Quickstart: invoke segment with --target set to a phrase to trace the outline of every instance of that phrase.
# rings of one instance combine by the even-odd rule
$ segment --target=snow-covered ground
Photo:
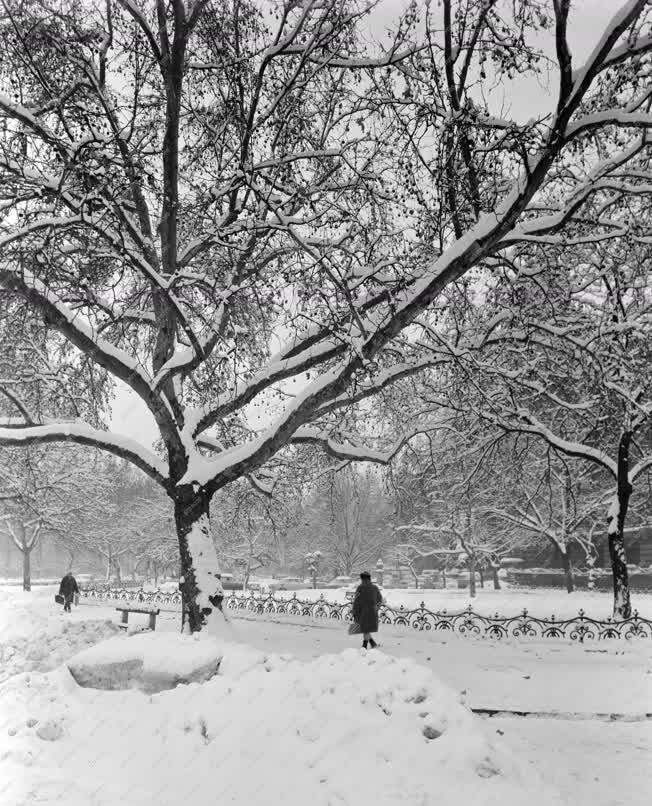
[[[480,615],[493,615],[497,613],[503,616],[515,615],[527,609],[530,614],[542,618],[549,618],[552,614],[557,618],[573,618],[582,608],[588,616],[597,619],[606,619],[612,614],[613,598],[609,592],[577,591],[570,594],[558,589],[534,589],[506,588],[496,591],[492,587],[478,588],[476,599],[472,599],[467,590],[450,587],[446,589],[427,590],[407,589],[383,589],[383,595],[387,603],[394,608],[402,605],[407,609],[417,609],[423,601],[427,609],[435,611],[446,609],[454,613],[470,606]],[[296,598],[313,601],[322,595],[328,602],[344,602],[346,598],[346,588],[326,590],[303,589],[296,591]],[[632,605],[643,617],[652,619],[652,594],[632,594]],[[279,591],[274,594],[277,598],[292,598],[295,592]]]
[[[101,638],[107,619],[118,620],[112,606],[80,606],[64,617],[52,601],[52,593],[41,589],[31,594],[0,592],[0,641],[24,642],[23,660],[30,673],[14,675],[0,687],[0,782],[0,803],[13,806],[36,803],[103,806],[190,802],[197,806],[216,802],[286,804],[483,804],[564,803],[579,806],[643,806],[652,788],[652,723],[641,716],[652,709],[652,642],[617,642],[575,646],[553,641],[497,642],[427,634],[399,628],[382,629],[383,651],[364,654],[339,622],[278,621],[248,615],[225,626],[219,641],[224,660],[218,678],[149,696],[138,691],[101,692],[78,688],[64,669],[40,675],[79,649],[73,638],[83,632]],[[573,719],[472,717],[459,700],[478,708],[573,712]],[[178,614],[162,612],[156,627],[163,634],[178,630]],[[46,635],[54,656],[29,658],[31,646]],[[632,722],[585,718],[592,712],[629,714]]]

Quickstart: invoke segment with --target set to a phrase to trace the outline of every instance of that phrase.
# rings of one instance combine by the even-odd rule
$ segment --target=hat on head
[[[363,580],[371,580],[371,576],[369,572],[368,571],[364,571],[360,573],[360,578]]]

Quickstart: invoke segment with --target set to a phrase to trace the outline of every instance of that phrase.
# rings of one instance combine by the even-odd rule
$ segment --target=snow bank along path
[[[194,683],[150,696],[138,691],[103,691],[79,688],[64,667],[47,674],[33,673],[13,677],[0,688],[0,776],[5,783],[2,802],[105,806],[123,803],[133,806],[230,803],[246,805],[260,801],[277,806],[348,804],[448,806],[455,804],[560,804],[565,801],[536,774],[495,744],[495,733],[460,704],[460,697],[415,661],[352,649],[306,662],[221,641],[217,649],[223,658],[219,674],[203,684]],[[119,657],[116,641],[122,644],[128,657],[130,636],[112,640],[111,658]],[[183,637],[191,650],[194,639]]]

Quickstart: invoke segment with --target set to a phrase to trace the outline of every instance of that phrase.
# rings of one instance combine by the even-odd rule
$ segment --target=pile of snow
[[[118,627],[109,621],[87,621],[59,624],[57,629],[39,629],[27,637],[0,640],[0,683],[16,674],[29,671],[47,671],[57,668],[73,654],[104,640],[118,631]]]
[[[129,637],[120,636],[81,651],[68,661],[67,666],[74,679],[80,686],[108,690],[120,690],[137,688],[150,694],[173,688],[182,683],[203,682],[211,678],[218,670],[222,657],[218,642],[193,640],[189,636],[171,633],[143,633]]]
[[[78,611],[73,615],[63,613],[61,606],[54,603],[53,599],[55,588],[28,593],[14,589],[0,591],[0,683],[18,673],[32,671],[47,671],[57,668],[75,653],[115,635],[119,630],[117,625],[107,620],[90,619],[80,620]],[[84,615],[88,616],[89,611],[85,610]]]
[[[561,802],[532,768],[520,765],[495,745],[496,734],[464,707],[458,694],[440,682],[428,669],[409,660],[353,649],[304,663],[287,656],[267,655],[239,644],[220,642],[220,672],[205,684],[194,683],[149,696],[139,691],[104,691],[78,687],[65,667],[48,674],[19,675],[0,687],[0,779],[6,783],[5,802],[105,806],[124,803],[134,806],[176,806],[181,802],[204,806],[220,802],[246,805],[261,802],[273,806],[326,806],[330,804],[403,804],[429,806],[520,804],[553,806]],[[159,644],[162,660],[168,647],[166,635],[147,635],[151,651]]]

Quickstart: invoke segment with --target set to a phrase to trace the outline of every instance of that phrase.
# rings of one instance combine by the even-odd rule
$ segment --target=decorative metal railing
[[[519,615],[504,617],[500,615],[486,616],[474,612],[471,606],[461,612],[451,613],[446,610],[430,611],[423,601],[418,608],[410,610],[403,606],[395,607],[382,605],[379,615],[381,624],[409,627],[419,631],[454,632],[472,637],[501,638],[541,638],[568,639],[575,641],[613,639],[652,638],[652,621],[639,616],[636,610],[630,619],[621,621],[592,619],[581,609],[577,616],[567,619],[533,617],[525,608]],[[322,595],[315,601],[297,599],[296,592],[288,599],[277,598],[272,594],[234,593],[225,597],[224,604],[229,610],[278,615],[351,621],[351,600],[344,603],[328,602]],[[102,601],[130,601],[178,608],[181,604],[181,592],[171,592],[101,588],[86,588],[81,590],[81,598]]]

